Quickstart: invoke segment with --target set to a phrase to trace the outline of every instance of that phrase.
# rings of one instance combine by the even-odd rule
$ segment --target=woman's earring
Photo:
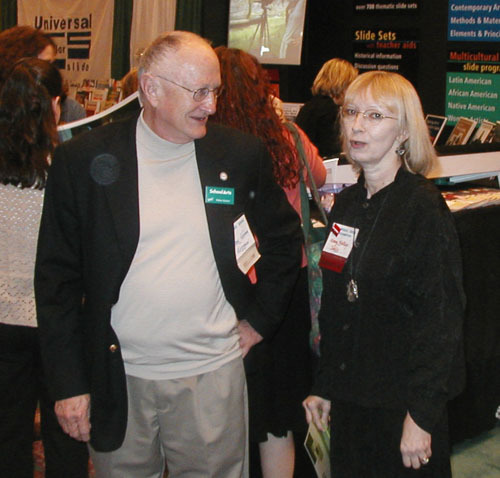
[[[400,148],[399,148],[395,151],[397,155],[398,154],[401,157],[403,157],[406,152],[405,148],[401,146]]]

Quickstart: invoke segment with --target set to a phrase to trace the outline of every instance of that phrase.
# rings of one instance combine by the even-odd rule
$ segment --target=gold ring
[[[427,464],[429,463],[429,458],[427,457],[425,457],[421,459],[422,464],[426,465]]]

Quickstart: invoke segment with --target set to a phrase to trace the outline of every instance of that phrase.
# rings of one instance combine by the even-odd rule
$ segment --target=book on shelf
[[[89,91],[96,87],[96,80],[92,79],[84,79],[81,84],[81,88]]]
[[[93,89],[91,92],[91,99],[97,101],[106,101],[108,97],[109,90],[106,86],[106,88]]]
[[[113,102],[113,104],[119,103],[123,98],[122,97],[122,86],[120,81],[114,81],[109,91],[107,100],[111,102]]]
[[[446,142],[446,145],[465,145],[468,141],[472,134],[477,124],[477,121],[471,118],[460,117],[452,131],[449,136]]]
[[[121,81],[112,79],[104,80],[85,79],[80,82],[73,82],[68,85],[68,96],[72,97],[82,105],[86,111],[88,116],[102,111],[113,106],[122,100],[122,94]]]
[[[97,100],[90,100],[90,99],[86,101],[85,106],[86,116],[91,116],[97,113],[101,110],[101,101]]]
[[[110,79],[103,79],[99,80],[96,80],[95,85],[95,89],[101,89],[109,90],[114,80]]]
[[[447,121],[447,117],[443,116],[436,115],[430,114],[425,115],[425,120],[428,127],[431,140],[433,146],[435,146],[442,132]]]
[[[86,103],[87,101],[90,97],[90,90],[86,89],[81,89],[81,88],[76,91],[74,98],[77,101],[85,108]]]
[[[496,121],[494,128],[491,130],[487,137],[485,141],[487,143],[500,143],[500,121]]]
[[[475,132],[471,140],[472,143],[478,142],[481,143],[485,143],[490,136],[491,133],[494,129],[496,125],[492,122],[485,119],[481,122],[479,126]]]

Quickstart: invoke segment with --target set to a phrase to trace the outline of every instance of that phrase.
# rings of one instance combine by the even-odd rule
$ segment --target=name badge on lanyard
[[[239,269],[245,274],[249,272],[253,266],[261,256],[257,249],[256,242],[246,218],[243,213],[233,224],[235,245],[235,255]]]
[[[333,223],[330,231],[322,251],[319,263],[320,267],[322,267],[337,272],[341,272],[354,245],[359,229],[349,226],[337,223]]]

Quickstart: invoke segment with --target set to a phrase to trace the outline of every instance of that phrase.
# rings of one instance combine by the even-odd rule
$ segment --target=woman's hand
[[[311,423],[312,420],[317,428],[321,431],[327,430],[329,421],[329,417],[331,406],[331,402],[318,396],[311,395],[306,398],[302,403],[304,408],[306,412],[306,417],[307,423]]]
[[[416,424],[408,412],[404,420],[403,429],[400,447],[404,467],[418,469],[423,465],[427,464],[432,454],[431,447],[431,435]]]

